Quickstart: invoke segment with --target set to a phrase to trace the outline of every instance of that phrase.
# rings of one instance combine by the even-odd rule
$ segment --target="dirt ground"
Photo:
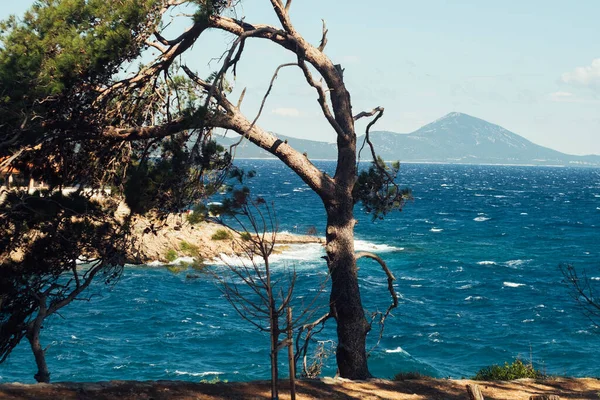
[[[600,399],[600,380],[587,378],[580,379],[562,378],[550,379],[541,381],[523,380],[508,382],[475,382],[467,380],[425,379],[399,381],[399,382],[378,379],[360,382],[326,378],[319,380],[304,380],[297,382],[297,399],[396,399],[461,400],[468,399],[465,385],[474,383],[480,386],[485,399],[494,400],[528,400],[531,395],[557,395],[562,399],[578,399],[585,400]],[[75,399],[80,400],[96,399],[145,400],[182,399],[191,400],[251,399],[270,399],[269,383],[265,381],[241,383],[195,383],[176,381],[113,381],[93,383],[62,383],[29,385],[19,384],[0,384],[0,399],[47,400]],[[281,381],[280,399],[289,399],[289,386],[287,381]]]

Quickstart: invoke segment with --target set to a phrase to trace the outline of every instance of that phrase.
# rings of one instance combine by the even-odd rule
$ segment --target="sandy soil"
[[[585,400],[600,399],[600,381],[596,379],[580,379],[560,378],[541,381],[523,380],[508,382],[475,382],[467,380],[449,380],[429,379],[409,380],[397,382],[377,379],[363,382],[353,382],[340,379],[325,378],[320,380],[304,380],[297,382],[297,399],[395,399],[462,400],[467,399],[466,385],[475,383],[479,385],[485,398],[491,400],[527,400],[533,395],[557,395],[562,399],[578,399]],[[0,384],[0,399],[46,400],[71,399],[83,400],[100,399],[145,400],[188,399],[193,400],[250,399],[270,399],[269,383],[265,381],[242,383],[195,383],[175,381],[138,382],[132,381],[113,381],[93,383],[63,383],[30,385],[16,384]],[[289,388],[287,380],[281,382],[280,399],[289,399]]]

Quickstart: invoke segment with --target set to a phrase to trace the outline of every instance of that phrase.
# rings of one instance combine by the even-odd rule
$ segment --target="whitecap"
[[[411,288],[418,288],[422,287],[422,285],[410,285]]]
[[[460,290],[463,290],[472,288],[474,286],[471,284],[468,284],[461,286],[456,289]]]
[[[410,356],[410,354],[399,346],[397,348],[393,349],[386,349],[385,352],[388,353],[400,353],[405,355]]]
[[[399,279],[403,280],[412,281],[419,281],[423,280],[422,278],[418,278],[406,276],[403,276]]]
[[[174,374],[179,375],[185,375],[197,377],[201,377],[209,375],[221,375],[225,373],[216,371],[198,372],[192,372],[176,370],[175,369]],[[165,370],[166,374],[170,373],[170,371],[169,370]]]
[[[466,301],[476,301],[483,300],[486,298],[482,296],[469,296],[464,299]]]
[[[515,260],[510,260],[505,263],[506,266],[511,267],[516,267],[528,262],[532,260],[525,260],[517,259]]]
[[[492,218],[481,216],[479,216],[473,219],[473,220],[477,222],[484,222],[489,220]]]
[[[430,229],[431,232],[441,232],[444,230],[440,228],[434,228],[436,227]]]
[[[304,244],[276,245],[277,247],[286,249],[280,253],[272,254],[269,258],[270,262],[274,264],[281,263],[293,263],[295,267],[298,267],[297,262],[316,261],[320,259],[324,253],[324,249],[322,245],[318,243],[308,243]],[[248,257],[233,256],[221,253],[219,257],[211,260],[211,264],[216,266],[249,267],[253,265],[253,261],[259,265],[265,264],[263,258],[259,256],[255,256],[253,260]],[[311,265],[315,267],[318,265]]]
[[[403,251],[404,249],[403,247],[399,247],[393,246],[386,244],[378,244],[370,242],[363,240],[355,240],[354,243],[356,251],[367,251],[386,252],[390,252]]]
[[[591,277],[590,279],[592,280],[599,281],[600,281],[600,277]]]
[[[504,282],[503,281],[503,285],[506,287],[516,288],[519,287],[524,286],[526,285],[522,283]]]
[[[485,261],[480,261],[476,263],[479,265],[497,265],[497,263],[493,261],[483,260]]]
[[[526,319],[521,322],[523,323],[530,323],[536,321],[533,319]]]
[[[524,212],[523,212],[519,214],[525,216],[529,214]]]

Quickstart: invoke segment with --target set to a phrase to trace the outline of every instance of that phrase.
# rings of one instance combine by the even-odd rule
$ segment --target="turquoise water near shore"
[[[401,182],[412,189],[415,198],[402,212],[389,215],[385,220],[373,222],[357,208],[357,248],[380,253],[398,279],[395,286],[401,295],[399,307],[387,321],[384,336],[368,361],[373,375],[391,378],[396,372],[417,370],[440,377],[472,376],[480,367],[523,357],[550,373],[577,376],[598,376],[597,358],[600,353],[600,331],[582,314],[564,286],[558,264],[571,263],[600,285],[600,169],[410,164],[401,166]],[[179,379],[196,381],[215,378],[237,380],[267,379],[269,374],[267,337],[237,316],[209,275],[189,279],[186,272],[175,274],[162,267],[126,267],[122,279],[115,287],[93,286],[91,301],[72,304],[47,322],[42,333],[53,381],[92,381],[114,379]],[[307,186],[277,161],[249,160],[239,162],[258,171],[251,184],[254,193],[274,201],[281,230],[303,233],[313,225],[322,234],[326,217],[318,198]],[[296,245],[274,258],[276,271],[284,265],[295,267],[299,277],[296,292],[299,301],[312,299],[327,274],[320,245]],[[368,312],[385,309],[389,303],[385,277],[376,263],[361,259],[359,273],[363,300]],[[0,368],[0,381],[32,382],[35,366],[31,352],[24,341]],[[319,335],[321,340],[336,339],[332,323]],[[332,171],[334,163],[320,162],[319,166]],[[324,373],[334,374],[332,357]],[[215,265],[212,270],[226,272],[226,266]],[[374,344],[377,334],[375,326],[369,344]],[[318,303],[328,300],[326,293]]]

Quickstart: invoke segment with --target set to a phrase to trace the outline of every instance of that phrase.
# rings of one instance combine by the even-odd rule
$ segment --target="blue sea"
[[[599,376],[600,331],[584,316],[568,292],[559,269],[561,263],[573,264],[600,287],[600,170],[542,167],[402,164],[400,182],[413,190],[414,200],[407,203],[403,211],[374,222],[357,207],[356,250],[371,250],[384,258],[397,279],[394,285],[400,294],[400,305],[387,320],[384,336],[369,358],[370,371],[377,377],[388,378],[401,371],[418,371],[438,377],[469,377],[485,366],[521,358],[551,374],[578,376]],[[244,381],[269,378],[268,337],[240,317],[226,300],[211,273],[189,279],[193,271],[174,273],[163,267],[127,266],[120,281],[110,288],[98,283],[90,290],[91,300],[74,303],[46,322],[42,334],[53,381],[94,381],[118,379],[155,380],[159,379]],[[322,236],[326,217],[318,197],[279,161],[245,160],[240,164],[259,173],[250,183],[253,193],[273,202],[281,230],[302,233],[314,225]],[[272,259],[275,275],[294,267],[298,275],[295,293],[296,302],[311,303],[327,276],[320,245],[290,245]],[[368,314],[386,309],[390,301],[385,277],[377,263],[362,259],[359,272],[362,298]],[[35,363],[25,340],[0,367],[0,381],[33,382]],[[335,339],[335,327],[331,322],[317,339],[324,341]],[[335,374],[334,356],[330,357],[323,372],[326,376]],[[224,276],[229,270],[219,262],[210,270]],[[312,306],[324,305],[327,300],[327,288]],[[368,343],[374,346],[379,331],[375,324]],[[319,166],[332,172],[334,163],[318,162]],[[285,376],[285,352],[281,352],[282,370]]]

